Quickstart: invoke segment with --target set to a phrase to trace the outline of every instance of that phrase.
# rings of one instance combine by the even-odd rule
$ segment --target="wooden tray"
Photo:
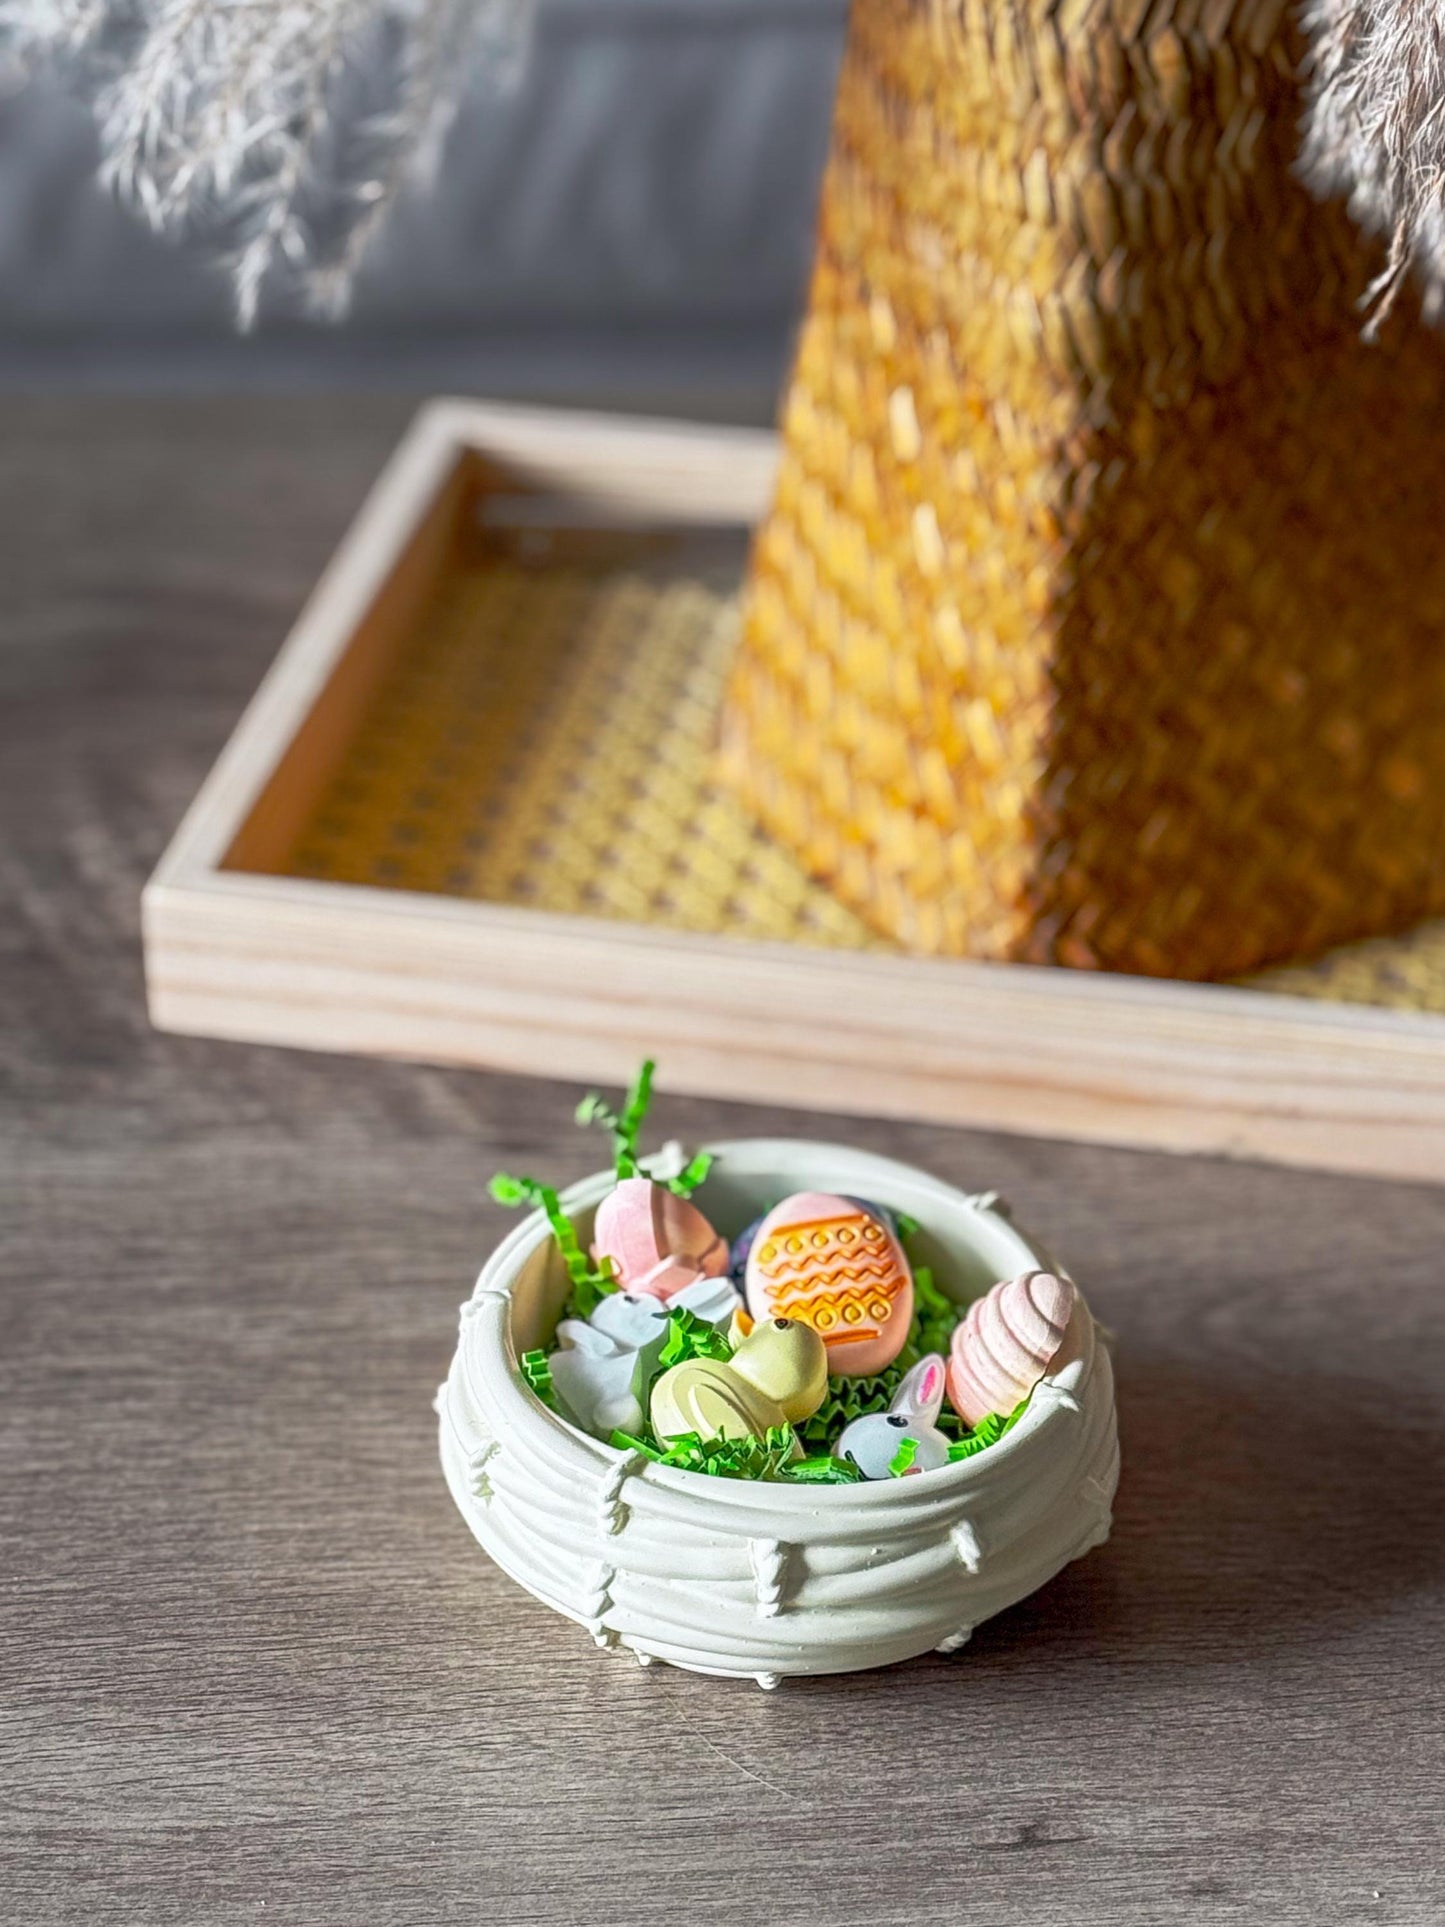
[[[146,889],[143,920],[152,1019],[175,1031],[620,1082],[651,1052],[674,1088],[838,1111],[910,1116],[1180,1151],[1211,1151],[1419,1179],[1445,1177],[1445,933],[1437,927],[1233,988],[914,958],[892,951],[760,837],[710,779],[710,739],[732,637],[747,536],[771,489],[776,447],[771,435],[438,402],[424,409],[388,466]]]

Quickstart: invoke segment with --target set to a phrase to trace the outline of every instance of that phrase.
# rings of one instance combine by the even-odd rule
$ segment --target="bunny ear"
[[[572,1319],[560,1322],[556,1330],[556,1337],[561,1345],[577,1352],[598,1357],[607,1357],[617,1354],[619,1349],[613,1337],[584,1320]]]
[[[901,1382],[890,1406],[891,1413],[922,1419],[931,1424],[937,1421],[945,1392],[946,1370],[943,1358],[937,1354],[929,1354],[912,1367]]]

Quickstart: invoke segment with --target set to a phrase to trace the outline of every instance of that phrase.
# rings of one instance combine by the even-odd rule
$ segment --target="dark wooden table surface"
[[[143,1010],[136,907],[142,882],[406,414],[390,402],[5,403],[0,464],[0,1920],[19,1922],[433,1923],[1037,1923],[1037,1927],[1445,1922],[1445,1197],[1441,1191],[876,1123],[846,1131],[973,1187],[998,1186],[1068,1259],[1118,1338],[1124,1472],[1113,1541],[946,1660],[764,1693],[610,1658],[490,1569],[449,1503],[437,1465],[430,1399],[452,1348],[456,1308],[505,1217],[483,1190],[497,1164],[576,1177],[596,1156],[569,1122],[578,1087],[172,1039],[151,1033]],[[657,1122],[678,1135],[833,1128],[830,1119],[665,1099]]]

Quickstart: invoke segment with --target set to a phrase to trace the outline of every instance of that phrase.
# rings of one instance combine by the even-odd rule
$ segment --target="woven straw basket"
[[[1338,207],[1316,204],[1297,181],[1299,43],[1282,0],[854,0],[810,304],[786,411],[781,484],[759,542],[723,745],[729,778],[775,836],[879,929],[920,950],[1200,977],[1229,975],[1445,910],[1445,540],[1445,341],[1400,311],[1376,348],[1361,341],[1355,301],[1381,262]]]
[[[453,1497],[478,1540],[498,1564],[538,1598],[587,1628],[601,1647],[629,1649],[640,1659],[775,1685],[783,1676],[858,1670],[963,1645],[975,1624],[1025,1596],[1108,1534],[1118,1463],[1111,1366],[1081,1299],[1057,1370],[1036,1389],[1022,1420],[994,1447],[938,1472],[855,1487],[807,1487],[724,1479],[661,1466],[588,1437],[543,1407],[519,1381],[517,1354],[547,1340],[569,1287],[545,1221],[539,1213],[523,1222],[488,1262],[462,1315],[459,1347],[437,1401],[442,1461]],[[968,1298],[1041,1260],[992,1198],[969,1197],[901,1163],[821,1143],[751,1140],[714,1146],[718,1163],[699,1196],[712,1222],[731,1236],[787,1190],[829,1187],[876,1199],[920,1220],[919,1251]],[[616,1180],[607,1172],[579,1184],[562,1200],[582,1232],[590,1235],[592,1210]]]

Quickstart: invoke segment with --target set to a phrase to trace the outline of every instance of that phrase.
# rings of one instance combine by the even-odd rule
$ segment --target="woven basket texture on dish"
[[[756,547],[744,634],[725,709],[723,769],[769,832],[876,928],[915,949],[1196,977],[1236,974],[1445,910],[1445,539],[1445,344],[1403,301],[1376,348],[1362,342],[1355,303],[1383,258],[1337,206],[1317,204],[1297,181],[1300,41],[1281,0],[1084,0],[854,0],[808,314],[786,407],[781,481]]]

